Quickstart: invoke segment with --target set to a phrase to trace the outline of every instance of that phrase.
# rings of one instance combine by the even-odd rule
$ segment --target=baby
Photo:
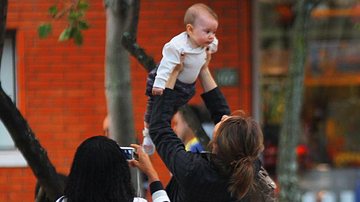
[[[205,64],[207,52],[213,53],[217,51],[218,41],[215,36],[218,25],[218,18],[215,12],[205,4],[197,3],[188,8],[184,17],[184,22],[186,30],[173,38],[169,42],[164,45],[162,53],[163,56],[158,68],[150,72],[147,81],[146,95],[149,96],[147,104],[147,110],[145,114],[144,127],[143,133],[144,137],[143,142],[143,149],[146,153],[151,154],[156,150],[149,136],[148,128],[153,102],[153,96],[162,95],[167,81],[176,65],[183,64],[183,69],[179,74],[174,88],[179,94],[179,100],[177,104],[177,108],[185,104],[192,98],[195,93],[195,82],[202,67]]]

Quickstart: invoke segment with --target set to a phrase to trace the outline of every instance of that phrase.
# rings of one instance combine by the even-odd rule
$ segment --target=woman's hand
[[[138,160],[129,160],[129,165],[133,167],[137,167],[140,170],[145,174],[146,174],[149,180],[149,183],[156,181],[159,181],[158,173],[156,171],[153,166],[149,157],[142,149],[140,145],[134,144],[129,145],[134,148],[136,153],[138,157]]]
[[[167,82],[165,87],[168,88],[173,89],[176,82],[177,78],[179,74],[183,69],[183,64],[185,56],[185,54],[183,53],[181,53],[180,58],[180,64],[177,64],[174,69],[170,75],[170,76]]]
[[[211,73],[208,67],[211,59],[211,54],[209,50],[207,50],[206,53],[206,61],[202,67],[199,74],[199,77],[201,81],[201,84],[203,88],[204,92],[207,92],[217,87],[217,85],[211,74]]]
[[[205,62],[201,69],[201,71],[204,70],[206,71],[208,68],[209,64],[211,60],[212,55],[210,50],[209,49],[208,47],[206,50],[206,55]]]

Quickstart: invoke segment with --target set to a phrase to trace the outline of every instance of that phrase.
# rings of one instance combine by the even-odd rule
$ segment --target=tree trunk
[[[16,146],[20,151],[26,160],[39,182],[46,192],[49,198],[54,202],[63,192],[63,187],[60,183],[55,169],[51,163],[44,148],[40,144],[29,126],[8,95],[4,91],[1,85],[1,80],[0,82],[0,118],[9,132]],[[0,65],[1,63],[4,43],[6,24],[6,20],[8,0],[1,0],[0,3],[0,48]]]
[[[280,134],[278,162],[278,177],[280,188],[280,194],[279,201],[289,202],[287,201],[300,202],[300,192],[298,187],[297,166],[298,168],[297,162],[296,149],[301,132],[300,129],[300,113],[303,99],[304,79],[304,70],[305,66],[307,45],[306,37],[306,26],[308,22],[311,10],[314,6],[310,0],[299,0],[296,4],[296,15],[292,38],[292,57],[290,61],[288,76],[288,82],[286,90],[286,99],[283,121]]]
[[[134,1],[116,0],[105,0],[106,14],[106,40],[105,79],[105,84],[107,101],[108,113],[110,116],[109,128],[110,136],[114,138],[121,146],[128,146],[135,141],[132,100],[130,76],[130,65],[128,53],[121,43],[121,40],[124,32],[128,30],[129,21],[130,19],[129,14],[131,10],[131,7]]]
[[[124,33],[130,31],[136,33],[138,15],[133,15],[138,13],[140,2],[139,0],[105,0],[106,18],[106,47],[105,70],[105,90],[106,94],[109,119],[109,130],[110,136],[116,140],[121,146],[128,146],[132,143],[135,143],[135,134],[133,117],[132,96],[131,91],[129,54],[128,53],[122,44],[122,37]],[[137,169],[131,169],[131,176],[132,182],[137,188],[141,187],[142,182],[137,180]],[[129,27],[130,25],[135,23],[135,27]],[[137,190],[138,194],[140,196],[141,190]]]

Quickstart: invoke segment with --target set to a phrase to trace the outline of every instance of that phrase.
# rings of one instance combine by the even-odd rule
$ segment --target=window
[[[1,83],[2,87],[6,93],[12,100],[12,101],[16,103],[16,88],[17,90],[16,81],[16,62],[15,57],[16,59],[15,48],[15,32],[7,32],[5,38],[4,44],[4,48],[1,63],[1,73],[0,71],[1,79]],[[9,133],[2,122],[0,120],[0,167],[9,167],[26,166],[26,162],[19,151],[15,147],[14,143],[11,138]]]
[[[307,193],[302,196],[310,198],[326,190],[329,198],[347,198],[340,201],[355,201],[348,199],[354,196],[357,181],[356,173],[360,166],[360,60],[358,56],[360,49],[360,2],[355,0],[330,0],[328,1],[320,1],[311,12],[307,30],[307,55],[305,67],[304,98],[301,116],[302,132],[299,144],[296,151],[298,156],[298,166],[300,174],[300,186]],[[277,144],[284,111],[285,100],[284,96],[285,82],[288,76],[288,68],[292,50],[291,43],[295,13],[295,6],[296,0],[259,0],[256,5],[258,17],[256,21],[258,29],[256,34],[258,38],[257,51],[259,70],[261,96],[260,100],[262,109],[261,118],[264,128],[265,147],[264,156],[264,162],[271,174],[275,175]],[[340,174],[343,184],[333,182],[324,178],[325,175],[335,177]]]

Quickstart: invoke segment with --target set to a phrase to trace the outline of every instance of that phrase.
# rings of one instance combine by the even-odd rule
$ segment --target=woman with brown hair
[[[219,123],[215,126],[213,140],[211,141],[212,153],[216,155],[213,160],[214,164],[218,167],[221,173],[226,176],[230,176],[228,190],[234,197],[239,199],[244,197],[248,192],[248,196],[255,195],[251,197],[253,198],[257,195],[256,186],[257,185],[255,173],[264,172],[266,171],[261,169],[261,163],[258,158],[264,148],[263,143],[263,134],[258,124],[254,120],[247,116],[241,111],[237,111],[230,116],[224,115]]]
[[[174,106],[178,98],[176,91],[172,90],[176,77],[181,68],[180,64],[175,70],[168,81],[164,94],[160,96],[156,96],[152,112],[150,126],[150,135],[156,146],[157,151],[164,162],[173,175],[166,189],[171,201],[174,202],[190,202],[215,201],[213,202],[252,201],[256,202],[267,201],[274,201],[274,195],[275,184],[261,166],[259,156],[263,149],[263,135],[261,130],[259,124],[252,119],[239,112],[231,115],[229,108],[223,95],[217,86],[209,71],[208,66],[211,56],[208,52],[207,60],[200,73],[201,84],[205,92],[202,97],[215,123],[213,138],[210,144],[211,148],[211,153],[207,154],[194,153],[186,152],[183,144],[173,131],[170,123],[171,119],[175,112]]]

